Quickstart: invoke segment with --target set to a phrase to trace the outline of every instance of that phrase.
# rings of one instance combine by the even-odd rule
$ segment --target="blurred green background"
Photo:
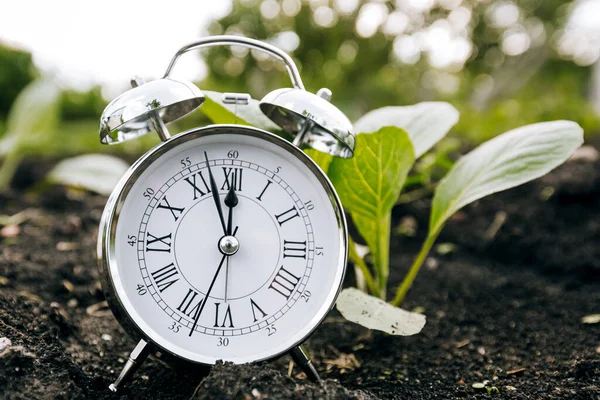
[[[407,0],[385,1],[337,0],[234,0],[229,14],[219,20],[212,21],[206,31],[199,30],[199,34],[241,34],[270,42],[289,52],[298,63],[307,89],[313,91],[326,86],[333,91],[332,101],[354,121],[369,110],[390,105],[407,105],[423,101],[441,100],[451,102],[461,113],[460,121],[449,136],[461,138],[464,146],[471,146],[500,133],[525,124],[556,119],[570,119],[582,125],[589,141],[600,129],[600,25],[596,22],[600,11],[600,0],[561,1],[555,0],[488,1],[484,0]],[[154,136],[122,146],[100,147],[97,133],[98,118],[109,99],[103,98],[101,86],[85,91],[63,90],[59,100],[60,122],[43,147],[25,146],[20,150],[24,156],[45,156],[51,158],[97,151],[137,155],[159,141]],[[202,57],[208,68],[205,78],[198,83],[201,88],[220,91],[246,92],[259,99],[271,90],[290,85],[287,75],[279,63],[261,54],[236,48],[213,48],[189,57]],[[0,43],[0,137],[5,133],[7,116],[18,93],[29,83],[41,75],[28,52]],[[172,131],[207,123],[201,112],[196,112]],[[6,154],[0,145],[0,157]]]

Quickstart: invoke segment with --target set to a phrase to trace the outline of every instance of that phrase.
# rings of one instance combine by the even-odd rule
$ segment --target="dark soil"
[[[25,214],[18,233],[12,228],[2,228],[0,250],[0,398],[5,399],[191,399],[452,399],[456,398],[549,399],[600,399],[600,324],[582,324],[582,316],[600,313],[600,175],[600,163],[570,162],[550,175],[525,186],[499,194],[466,208],[448,224],[420,275],[403,306],[408,309],[420,308],[428,317],[423,333],[412,337],[394,337],[368,330],[343,320],[335,310],[306,344],[325,383],[320,387],[308,381],[296,367],[288,377],[289,360],[285,357],[273,363],[239,366],[219,363],[206,377],[195,367],[168,364],[160,357],[152,356],[117,396],[106,389],[117,376],[136,340],[126,335],[106,307],[98,281],[95,254],[97,228],[105,198],[56,188],[35,197],[19,189],[0,197],[0,215]],[[399,282],[426,234],[429,203],[424,200],[394,210],[394,224],[417,223],[415,236],[393,236],[390,294]],[[484,383],[484,389],[473,388],[475,383]]]

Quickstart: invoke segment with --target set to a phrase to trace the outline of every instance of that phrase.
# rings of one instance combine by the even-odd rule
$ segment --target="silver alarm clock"
[[[131,375],[150,352],[156,350],[190,362],[210,365],[220,360],[242,363],[273,359],[288,352],[312,379],[318,380],[318,373],[300,346],[317,327],[334,304],[343,280],[347,259],[347,228],[341,204],[332,185],[324,173],[299,147],[308,146],[340,157],[352,157],[355,139],[350,121],[329,100],[330,92],[323,88],[315,95],[305,90],[296,66],[288,54],[269,44],[239,36],[217,36],[201,39],[177,51],[162,79],[144,83],[139,79],[132,82],[134,87],[111,102],[102,115],[100,133],[102,143],[115,144],[155,131],[163,141],[137,160],[122,178],[107,202],[99,229],[98,255],[103,287],[108,302],[119,323],[139,342],[118,378],[110,387],[114,392]],[[265,52],[286,64],[293,86],[268,93],[259,104],[262,112],[294,138],[293,144],[267,131],[243,125],[214,125],[197,128],[172,136],[164,125],[185,115],[203,104],[204,96],[194,84],[171,78],[171,71],[181,55],[189,50],[218,45],[238,45]],[[222,101],[243,106],[250,97],[244,94],[227,94]]]

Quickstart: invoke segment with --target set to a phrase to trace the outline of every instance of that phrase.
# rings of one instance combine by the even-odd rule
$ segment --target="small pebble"
[[[506,386],[503,388],[507,391],[516,391],[517,389],[516,387],[512,386]]]
[[[6,349],[12,345],[12,344],[11,340],[6,337],[2,337],[1,339],[0,337],[0,354]]]
[[[61,242],[63,241],[56,243],[56,250],[59,251],[70,251],[74,250],[78,248],[78,243],[70,242]]]
[[[102,334],[102,336],[101,336],[103,340],[107,341],[111,341],[112,340],[112,336],[108,334]]]
[[[485,386],[483,383],[479,382],[475,383],[473,383],[472,386],[474,389],[480,390],[482,390],[486,387]]]
[[[595,324],[600,323],[600,314],[590,314],[592,315],[587,315],[583,317],[582,316],[581,322],[585,324]]]
[[[74,286],[71,282],[67,280],[63,280],[62,283],[63,287],[69,292],[72,292],[74,290]]]
[[[74,308],[78,306],[78,300],[74,298],[68,300],[67,305],[69,308]]]
[[[0,236],[7,238],[15,237],[19,235],[21,231],[21,228],[17,225],[7,225],[0,229]]]

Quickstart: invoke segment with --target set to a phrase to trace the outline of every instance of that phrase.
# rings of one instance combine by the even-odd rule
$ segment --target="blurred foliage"
[[[96,86],[88,91],[84,92],[72,90],[63,91],[61,101],[62,118],[67,121],[87,119],[99,119],[99,118],[107,104],[106,100],[103,98],[100,86]]]
[[[21,91],[31,82],[36,78],[39,74],[33,63],[31,54],[25,51],[4,45],[0,41],[0,120],[5,120],[11,106]],[[4,122],[0,123],[0,132],[3,131]]]
[[[462,118],[455,132],[476,143],[516,126],[547,120],[567,118],[579,122],[588,133],[600,131],[600,120],[586,99],[590,77],[590,68],[577,65],[555,49],[574,3],[562,0],[483,1],[479,0],[400,1],[330,0],[234,0],[232,13],[208,27],[211,34],[240,34],[268,41],[290,52],[299,65],[307,89],[313,91],[326,86],[333,91],[333,102],[354,120],[370,110],[389,105],[405,105],[430,100],[448,100],[461,111]],[[238,47],[226,48],[209,48],[204,56],[210,72],[201,87],[226,91],[247,91],[257,99],[276,88],[290,85],[288,76],[279,62],[254,51],[249,52]]]
[[[571,42],[563,40],[568,32],[575,39],[568,25],[576,1],[550,0],[273,0],[232,0],[233,5],[229,15],[209,25],[208,34],[241,34],[267,41],[290,53],[298,64],[307,89],[313,92],[324,86],[333,90],[332,101],[354,121],[367,112],[384,106],[413,104],[433,100],[448,101],[460,111],[461,119],[451,134],[473,145],[517,126],[548,120],[569,119],[578,122],[588,135],[600,132],[600,119],[588,99],[591,89],[591,64],[600,62],[595,59],[582,47],[585,40]],[[100,146],[97,135],[98,119],[107,102],[102,96],[100,86],[87,91],[65,90],[60,97],[61,122],[55,138],[44,148],[29,149],[28,155],[64,156],[96,151],[138,155],[158,141],[152,136],[120,146]],[[221,91],[247,92],[258,100],[271,90],[291,85],[285,69],[279,62],[261,53],[237,47],[211,47],[202,54],[209,72],[199,87]],[[41,73],[33,65],[31,54],[0,43],[0,138],[5,132],[7,114],[18,93]],[[175,132],[206,124],[208,119],[200,110],[170,128]]]

